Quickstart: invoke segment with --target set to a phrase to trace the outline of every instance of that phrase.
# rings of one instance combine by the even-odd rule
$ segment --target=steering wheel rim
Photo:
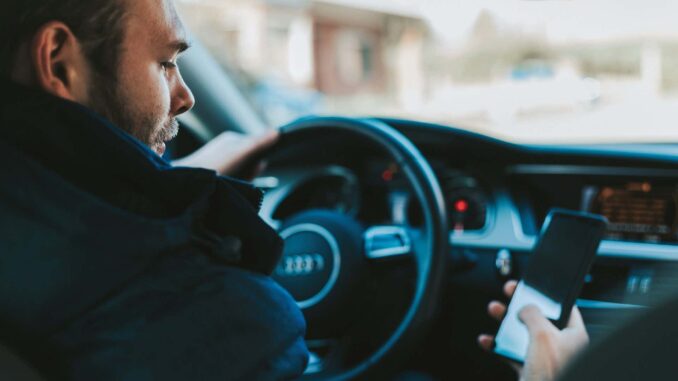
[[[335,381],[350,380],[367,376],[386,365],[425,334],[425,330],[433,315],[440,293],[449,253],[449,235],[443,194],[435,174],[426,160],[416,147],[401,133],[383,122],[372,119],[357,119],[342,117],[307,117],[294,122],[281,128],[282,141],[290,141],[310,131],[325,130],[329,133],[340,131],[349,133],[358,138],[367,139],[384,149],[397,164],[414,191],[415,195],[422,207],[426,247],[423,253],[418,250],[414,251],[417,278],[414,292],[407,311],[394,331],[382,345],[365,359],[348,369],[343,369],[338,372],[303,376],[303,380],[314,380],[318,379]]]

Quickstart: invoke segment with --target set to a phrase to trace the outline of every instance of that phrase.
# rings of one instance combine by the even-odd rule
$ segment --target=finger
[[[240,148],[237,152],[238,159],[236,160],[241,162],[251,158],[261,152],[264,151],[275,143],[278,135],[276,134],[267,133],[266,135],[245,137],[240,140],[240,142],[234,142],[234,144],[238,144]]]
[[[519,379],[523,380],[523,377],[521,376],[523,372],[523,365],[509,360],[507,362],[516,373],[520,376]]]
[[[516,288],[517,288],[518,282],[514,280],[510,280],[505,283],[505,284],[503,288],[504,294],[509,298],[511,298],[515,292]]]
[[[519,313],[519,318],[526,326],[531,335],[540,331],[545,331],[553,329],[554,327],[550,321],[542,314],[538,307],[532,305],[528,305],[522,309]]]
[[[478,336],[478,343],[480,347],[486,351],[492,351],[494,347],[494,336],[483,334],[482,334]]]
[[[575,306],[572,311],[567,325],[566,328],[575,329],[579,329],[585,327],[583,319],[581,314],[578,308]]]
[[[267,166],[267,161],[261,161],[246,165],[245,167],[239,168],[238,173],[234,174],[238,177],[248,181],[252,181],[259,176],[266,170]]]
[[[493,318],[498,321],[501,321],[504,317],[506,313],[507,308],[506,305],[500,302],[496,301],[493,301],[488,304],[488,314]]]
[[[263,167],[259,156],[272,146],[278,141],[280,135],[278,131],[272,131],[260,136],[250,137],[243,139],[239,143],[242,148],[232,157],[228,167],[222,170],[223,173],[228,173],[237,177],[249,180],[253,179],[265,169],[265,162]]]
[[[272,130],[262,135],[255,137],[252,143],[252,152],[258,152],[264,150],[273,146],[278,140],[281,134],[276,130]]]
[[[268,167],[268,161],[264,160],[260,161],[257,166],[255,175],[252,177],[255,177],[260,175],[264,172],[265,172]]]

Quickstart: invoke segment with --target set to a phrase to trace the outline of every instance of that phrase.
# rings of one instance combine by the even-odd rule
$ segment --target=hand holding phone
[[[517,287],[496,337],[494,352],[519,363],[525,362],[530,338],[527,325],[520,319],[519,314],[528,306],[534,306],[538,308],[542,316],[551,320],[553,329],[562,330],[567,325],[571,312],[604,233],[607,223],[603,217],[589,214],[562,210],[553,210],[546,219],[542,232],[531,258],[526,274]]]
[[[530,341],[528,345],[528,351],[523,366],[513,361],[508,363],[519,373],[520,381],[551,381],[556,379],[560,372],[575,355],[582,351],[588,343],[588,335],[581,315],[577,307],[573,307],[567,326],[562,330],[555,327],[552,322],[547,319],[536,306],[528,306],[519,312],[520,319],[529,331]],[[507,311],[506,305],[498,301],[492,301],[488,306],[489,315],[499,322],[503,320]],[[488,352],[492,352],[494,348],[494,336],[484,334],[479,336],[479,345]],[[504,293],[509,299],[513,296],[518,285],[518,281],[508,281],[504,286]]]
[[[588,335],[581,315],[575,306],[572,310],[568,323],[564,329],[558,329],[545,317],[536,306],[529,306],[520,311],[520,319],[528,329],[530,339],[524,365],[520,371],[521,375],[521,381],[549,381],[556,380],[560,373],[574,356],[582,351],[588,343]]]

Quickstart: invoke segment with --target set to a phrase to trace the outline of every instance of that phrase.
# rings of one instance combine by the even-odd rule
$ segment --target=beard
[[[124,87],[100,75],[95,75],[89,90],[90,108],[110,121],[114,125],[140,141],[161,156],[165,150],[165,143],[175,138],[179,131],[179,124],[175,117],[170,117],[166,114],[162,115],[157,115],[147,110],[140,110],[134,101],[130,101],[131,97],[125,96]]]

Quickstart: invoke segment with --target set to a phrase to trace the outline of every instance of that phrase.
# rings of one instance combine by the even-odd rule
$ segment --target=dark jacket
[[[230,180],[207,170],[174,168],[135,139],[82,106],[10,83],[1,83],[0,98],[0,341],[13,348],[50,378],[85,380],[177,380],[284,379],[299,375],[306,368],[307,352],[303,339],[305,328],[303,317],[291,297],[268,277],[279,259],[282,241],[257,215],[261,192],[244,183]]]

